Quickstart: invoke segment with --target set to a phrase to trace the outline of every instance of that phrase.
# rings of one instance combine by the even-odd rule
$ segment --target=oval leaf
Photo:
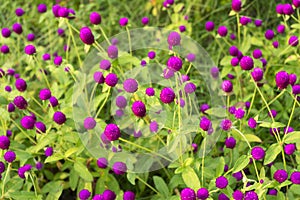
[[[249,163],[250,159],[249,160],[249,156],[243,155],[240,157],[239,157],[235,164],[233,168],[233,172],[231,173],[235,173],[240,171],[246,167]]]
[[[281,151],[282,150],[282,146],[280,146],[277,142],[276,144],[272,144],[268,149],[266,152],[265,158],[264,161],[264,165],[268,164],[275,160],[277,156]]]
[[[194,169],[190,167],[186,167],[183,171],[182,173],[182,177],[186,186],[191,188],[195,190],[199,189],[200,187],[200,182],[198,176],[194,170]]]

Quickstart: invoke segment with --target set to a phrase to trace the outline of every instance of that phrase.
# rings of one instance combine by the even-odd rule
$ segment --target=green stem
[[[30,172],[29,175],[29,176],[32,182],[34,189],[35,195],[37,198],[37,191],[35,183],[35,181],[34,181],[32,176]]]
[[[47,78],[43,69],[40,64],[38,60],[34,55],[33,58],[37,64],[41,71],[43,77],[46,83],[48,88],[50,89],[51,88]]]
[[[16,123],[12,118],[11,120],[20,131],[33,143],[36,145],[37,143],[24,131],[23,130],[18,124],[19,123]]]
[[[78,60],[80,68],[82,67],[82,63],[79,53],[76,43],[72,30],[72,27],[75,31],[74,27],[71,26],[69,22],[70,21],[66,21],[68,26],[69,32],[69,33],[71,36],[72,41],[75,48],[75,50]]]
[[[138,176],[135,177],[145,185],[155,192],[156,193],[161,196],[161,194],[154,188],[142,179]]]
[[[7,167],[7,168],[2,184],[2,195],[1,199],[4,199],[5,191],[5,185],[7,177],[10,172],[11,167],[11,163],[9,163]]]
[[[104,31],[100,25],[99,28],[105,39],[110,46],[111,44],[111,43],[108,39]]]
[[[95,118],[97,118],[101,111],[104,106],[105,105],[110,93],[111,88],[110,86],[108,90],[105,98],[104,101],[101,106],[97,112],[95,116]]]

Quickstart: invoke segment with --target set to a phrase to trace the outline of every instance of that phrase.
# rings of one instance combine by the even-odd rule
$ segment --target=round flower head
[[[235,113],[235,118],[238,119],[242,119],[244,117],[245,113],[245,111],[241,108],[240,108],[236,110]]]
[[[265,153],[264,149],[258,146],[254,147],[253,147],[251,151],[252,158],[256,160],[260,160],[264,158],[265,154]]]
[[[227,74],[227,77],[230,79],[234,79],[236,77],[232,74]]]
[[[2,52],[0,53],[6,54],[10,52],[10,50],[8,46],[6,45],[2,45],[0,51]]]
[[[56,56],[53,61],[54,64],[58,66],[60,66],[63,60],[61,56]]]
[[[253,72],[251,72],[251,75],[256,82],[261,81],[263,78],[263,70],[260,68],[257,67],[253,69]]]
[[[140,64],[141,64],[142,67],[146,66],[147,62],[144,60],[142,60]]]
[[[240,65],[243,70],[251,70],[253,68],[254,64],[254,62],[252,58],[248,56],[243,56],[240,61]]]
[[[298,184],[299,186],[300,182],[300,172],[296,171],[294,172],[290,175],[290,179],[293,184]]]
[[[164,87],[161,91],[160,95],[160,99],[163,103],[168,104],[173,102],[175,98],[175,94],[172,88],[166,87],[165,89]]]
[[[135,116],[140,117],[144,117],[146,114],[146,109],[145,104],[141,101],[135,101],[132,105],[131,109]]]
[[[172,78],[174,75],[174,71],[169,69],[170,68],[165,68],[167,69],[164,69],[163,73],[163,77],[166,79]]]
[[[80,35],[79,33],[80,38],[82,41],[84,43],[88,45],[90,45],[94,43],[94,36],[92,32],[89,27],[84,27],[80,29]]]
[[[236,107],[234,106],[230,106],[228,109],[229,113],[231,114],[235,114],[236,110]]]
[[[253,191],[249,191],[245,193],[244,200],[258,200],[259,199],[257,194],[255,194],[257,193]]]
[[[48,157],[53,155],[53,148],[51,147],[47,147],[44,152],[45,156]]]
[[[58,9],[58,13],[59,17],[66,18],[68,17],[69,13],[69,12],[68,8],[64,7],[61,7]]]
[[[125,91],[129,93],[133,93],[136,92],[138,88],[138,84],[136,80],[131,78],[128,79],[123,82],[123,87]]]
[[[108,60],[104,60],[106,59],[100,61],[100,69],[107,70],[109,70],[111,66],[111,62]]]
[[[221,37],[225,37],[227,35],[228,31],[226,26],[220,26],[218,29],[218,33]]]
[[[65,31],[63,30],[65,29],[59,28],[58,27],[57,34],[60,36],[64,36]]]
[[[2,28],[1,32],[3,37],[7,38],[10,37],[11,33],[10,29],[8,28]]]
[[[185,32],[186,31],[186,27],[184,25],[180,25],[182,26],[179,26],[179,31],[181,32]]]
[[[273,44],[273,47],[277,49],[279,46],[279,42],[277,41],[273,41],[272,46]]]
[[[155,95],[155,91],[154,88],[148,87],[150,88],[147,88],[145,92],[146,94],[146,95],[150,96],[154,96]]]
[[[275,118],[277,115],[277,111],[275,110],[271,110],[268,114],[269,117],[273,116],[271,117]]]
[[[195,92],[196,88],[196,85],[194,83],[190,82],[186,84],[184,88],[184,89],[187,94],[191,94],[191,93]]]
[[[230,137],[226,138],[225,142],[225,146],[230,149],[233,149],[235,147],[236,143],[236,141],[234,137]]]
[[[167,41],[170,46],[176,46],[180,45],[181,39],[181,37],[179,33],[175,32],[170,32],[170,35],[169,33]]]
[[[207,104],[203,104],[200,106],[200,110],[202,113],[206,113],[204,112],[206,111],[211,107]]]
[[[300,7],[300,0],[292,0],[292,3],[296,8]]]
[[[292,132],[295,130],[293,128],[289,126],[290,127],[285,127],[283,132],[285,133],[283,134],[287,134]]]
[[[296,36],[291,36],[289,39],[288,44],[289,42],[289,45],[293,46],[297,46],[299,43],[298,37]]]
[[[53,13],[55,17],[59,17],[58,10],[59,12],[60,5],[58,4],[56,4],[52,6],[52,13]]]
[[[291,155],[296,151],[296,147],[295,144],[288,144],[284,146],[284,151],[287,155]]]
[[[38,12],[40,13],[44,13],[47,11],[47,7],[46,4],[39,4],[37,7]]]
[[[43,89],[41,89],[39,94],[39,98],[42,100],[48,100],[51,96],[51,91],[49,89],[45,88]]]
[[[226,188],[228,184],[228,181],[226,177],[222,176],[221,176],[217,178],[215,182],[217,188],[222,189]]]
[[[128,23],[128,18],[124,17],[125,18],[120,18],[119,23],[121,27],[122,25],[122,27],[127,25]]]
[[[283,11],[284,5],[282,4],[277,4],[276,7],[276,12],[279,14],[284,14]]]
[[[260,49],[257,49],[253,50],[252,54],[255,59],[258,59],[262,57],[262,53]]]
[[[130,191],[125,191],[123,196],[123,200],[135,200],[135,196],[134,192]]]
[[[265,34],[265,38],[268,40],[272,40],[273,39],[275,35],[273,31],[274,30],[270,30],[270,29],[266,31]]]
[[[200,188],[199,190],[198,188],[197,194],[197,198],[200,200],[204,200],[208,198],[209,196],[209,191],[205,188]]]
[[[112,45],[107,48],[107,53],[109,58],[114,59],[118,57],[118,48],[116,46]]]
[[[232,2],[231,7],[233,11],[237,12],[241,11],[242,6],[242,2],[239,0],[232,0]]]
[[[15,111],[15,107],[13,103],[9,103],[7,107],[7,111],[10,112],[14,112]]]
[[[238,55],[238,51],[239,51],[237,47],[235,46],[231,46],[229,49],[229,54],[232,56],[237,56]]]
[[[58,105],[58,101],[56,97],[55,96],[51,96],[49,99],[49,103],[51,103],[49,105],[53,106],[51,107],[56,107]]]
[[[211,21],[207,21],[205,25],[205,29],[208,31],[213,31],[215,26],[214,24],[215,23]]]
[[[116,105],[120,108],[125,108],[127,105],[127,101],[125,97],[123,96],[118,96],[116,99]]]
[[[248,126],[253,129],[256,128],[257,124],[256,120],[254,118],[250,118],[248,121]]]
[[[108,140],[110,141],[114,141],[118,139],[120,137],[121,133],[119,127],[115,124],[107,124],[105,128],[104,133]]]
[[[190,188],[185,188],[181,191],[180,196],[181,200],[196,200],[196,195],[194,190]]]
[[[275,196],[277,196],[277,190],[275,189],[271,189],[268,191],[268,195]]]
[[[278,170],[274,173],[273,178],[280,183],[285,182],[283,181],[287,180],[288,176],[288,173],[285,171],[286,170],[280,169]]]
[[[202,117],[200,121],[200,125],[199,123],[200,128],[204,131],[208,131],[211,127],[212,125],[211,121],[207,118],[206,117]]]
[[[7,138],[8,137],[12,136],[12,131],[11,130],[7,130],[6,133]]]
[[[155,133],[158,131],[158,123],[156,121],[152,121],[149,126],[150,132]]]
[[[102,157],[98,159],[97,160],[97,165],[99,168],[103,168],[103,169],[107,167],[108,166],[108,162],[106,158]]]
[[[227,119],[226,119],[222,120],[222,121],[220,125],[221,129],[225,131],[227,131],[231,128],[232,124],[231,120]]]
[[[86,117],[88,118],[85,118],[84,123],[84,128],[88,130],[92,129],[96,126],[96,122],[94,118],[90,117]]]
[[[55,122],[59,125],[63,124],[66,120],[66,118],[65,114],[59,111],[56,111],[53,116],[53,118],[54,122]]]
[[[218,67],[214,66],[216,67],[212,67],[210,71],[212,77],[216,79],[216,77],[217,79],[219,75],[219,71]]]
[[[284,4],[283,7],[283,14],[288,15],[292,15],[294,12],[294,10],[291,4]]]
[[[119,42],[120,41],[116,38],[112,38],[111,41],[112,46],[113,45],[117,45]]]
[[[34,41],[35,37],[36,36],[32,33],[29,33],[27,36],[27,40],[30,41]]]
[[[97,25],[101,23],[101,15],[100,14],[96,12],[92,12],[90,15],[90,20],[91,24]]]
[[[243,200],[244,198],[244,194],[239,190],[237,190],[233,192],[232,196],[234,200]]]
[[[148,55],[149,59],[154,59],[156,55],[155,51],[151,51],[147,53],[149,54]]]
[[[26,81],[20,78],[21,79],[17,79],[15,82],[15,86],[18,91],[23,92],[27,89],[27,85]]]
[[[4,150],[9,148],[10,144],[10,141],[8,137],[3,135],[1,135],[0,138],[0,149]]]
[[[293,86],[296,82],[297,80],[297,75],[295,74],[289,74],[289,84]]]
[[[218,195],[218,200],[231,200],[223,193],[222,193]]]
[[[254,22],[255,26],[258,27],[262,26],[262,23],[263,21],[259,19],[256,19]]]
[[[233,173],[232,176],[238,181],[242,180],[243,176],[242,172],[238,171],[240,172]]]
[[[26,109],[27,105],[28,106],[27,102],[24,98],[23,96],[17,96],[13,99],[15,100],[13,101],[15,106],[19,108],[20,109]]]
[[[17,8],[15,11],[16,16],[20,17],[21,16],[26,12],[21,8]]]
[[[44,61],[49,60],[51,59],[51,55],[46,53],[47,54],[43,54],[42,58]]]
[[[283,34],[285,31],[285,25],[280,24],[280,25],[277,26],[277,31],[279,34]]]
[[[37,162],[35,167],[36,167],[37,170],[41,170],[43,168],[43,164],[41,162]]]
[[[147,25],[149,22],[149,18],[148,17],[144,17],[141,19],[141,23],[144,25]]]
[[[190,79],[188,75],[183,75],[185,74],[181,75],[181,77],[179,79],[180,82],[183,83],[189,81]]]
[[[108,189],[107,189],[103,192],[102,196],[103,194],[103,199],[111,200],[115,200],[116,198],[116,194],[112,191]]]
[[[5,165],[1,160],[0,162],[0,174],[2,174],[5,170]]]
[[[20,122],[22,127],[26,129],[33,129],[35,124],[35,121],[33,117],[31,116],[24,116],[21,120]]]
[[[179,57],[173,56],[169,58],[167,62],[167,65],[169,69],[175,71],[179,71],[182,67],[182,61]]]
[[[93,76],[95,82],[99,84],[101,84],[105,82],[105,79],[102,72],[95,72]]]
[[[191,53],[189,53],[186,57],[186,59],[190,62],[196,61],[195,60],[196,58],[195,54]]]
[[[289,82],[289,77],[288,73],[284,71],[281,71],[277,73],[275,77],[276,84],[279,89],[284,89],[288,86]]]
[[[113,73],[109,73],[106,77],[105,79],[105,83],[109,86],[113,87],[118,83],[118,79],[117,75]]]
[[[262,58],[263,59],[260,59],[263,65],[264,68],[267,64],[267,63],[266,59]]]
[[[127,167],[125,163],[121,162],[115,162],[112,167],[113,172],[117,175],[122,175],[127,171]]]
[[[14,23],[16,24],[13,24],[12,29],[16,34],[21,34],[23,32],[22,25],[18,23]]]
[[[7,151],[6,153],[5,151],[4,158],[8,163],[12,163],[16,158],[16,156],[15,152],[11,151]]]
[[[245,26],[246,25],[252,21],[249,17],[245,16],[242,16],[240,19],[240,23]]]
[[[228,93],[232,92],[233,88],[233,86],[231,82],[232,81],[226,80],[225,79],[222,83],[222,90],[227,93]]]
[[[88,200],[91,195],[92,194],[88,191],[90,190],[84,189],[83,189],[79,192],[78,196],[80,200]]]

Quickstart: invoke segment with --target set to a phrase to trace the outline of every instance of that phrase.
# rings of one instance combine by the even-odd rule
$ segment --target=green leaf
[[[79,177],[79,176],[75,170],[74,169],[73,167],[70,172],[69,182],[71,190],[74,191],[75,191],[76,188],[78,183]]]
[[[184,6],[184,4],[182,3],[178,3],[174,8],[174,12],[177,13],[181,11]]]
[[[54,153],[53,155],[48,157],[45,159],[45,163],[54,162],[62,159],[65,157],[60,153]]]
[[[285,127],[286,125],[279,122],[272,122],[274,123],[268,122],[262,122],[259,126],[267,128],[274,128]]]
[[[224,56],[220,62],[220,65],[226,66],[227,65],[232,66],[230,65],[232,57],[233,56]]]
[[[251,44],[257,46],[263,46],[264,45],[262,41],[263,40],[258,39],[255,37],[251,37]]]
[[[220,77],[223,78],[229,74],[233,69],[231,65],[227,65],[223,67],[221,73]]]
[[[250,156],[245,155],[241,155],[243,156],[239,157],[234,166],[233,169],[232,173],[234,173],[238,172],[242,170],[248,165],[250,160],[249,157]]]
[[[168,187],[164,180],[160,177],[158,176],[154,176],[153,179],[156,189],[166,198],[170,197],[169,196],[169,192]]]
[[[249,141],[247,142],[257,142],[261,143],[262,141],[259,137],[253,134],[244,134],[245,138]],[[243,137],[242,139],[244,139]]]
[[[223,118],[227,116],[226,111],[224,108],[211,108],[205,111],[208,115],[212,115],[214,116]]]
[[[297,24],[293,24],[292,23],[291,28],[296,29],[300,29],[300,24],[298,22]]]
[[[186,186],[191,188],[195,190],[199,189],[200,187],[200,181],[197,174],[196,173],[193,168],[189,167],[186,167],[183,171],[182,173],[182,177]]]
[[[19,191],[17,192],[13,192],[8,194],[8,197],[15,199],[30,200],[38,200],[42,199],[42,196],[40,195],[36,197],[34,192]]]
[[[135,181],[137,176],[135,173],[129,173],[131,172],[127,173],[127,178],[129,182],[133,185],[135,185]]]
[[[236,15],[236,12],[233,10],[231,10],[228,15],[228,16],[232,16]]]
[[[285,141],[283,142],[288,144],[291,143],[297,143],[295,142],[300,141],[300,131],[296,131],[286,134],[283,140]]]
[[[216,177],[219,177],[224,171],[225,161],[224,157],[220,157],[220,160],[219,158],[218,164],[216,170]]]
[[[75,170],[81,178],[89,182],[93,181],[93,177],[91,173],[88,171],[87,167],[80,162],[76,161],[74,165],[74,168]]]
[[[282,146],[277,143],[276,143],[274,144],[273,144],[267,149],[264,161],[264,165],[266,165],[270,163],[276,159],[277,155],[281,152],[282,148]]]

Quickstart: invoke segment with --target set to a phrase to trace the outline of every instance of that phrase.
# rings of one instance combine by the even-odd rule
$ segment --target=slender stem
[[[35,182],[30,172],[29,175],[29,176],[32,182],[34,189],[35,195],[37,198],[37,191],[36,187]]]
[[[249,142],[242,132],[235,128],[235,127],[231,127],[236,131],[243,137],[247,144],[251,151],[252,148]]]
[[[205,137],[203,142],[204,150],[203,148],[202,160],[201,169],[202,167],[201,172],[201,186],[204,187],[204,165],[205,157],[206,143],[206,137]]]
[[[254,100],[256,95],[256,91],[257,91],[256,87],[255,87],[252,98],[250,105],[250,107],[247,114],[246,119],[247,119],[250,113],[253,106]]]
[[[76,29],[70,25],[69,21],[66,21],[69,29],[69,33],[71,36],[72,41],[75,48],[75,52],[76,52],[80,68],[82,67],[82,63],[79,53],[76,43],[72,30],[72,27],[75,31]]]
[[[29,139],[32,143],[37,144],[28,134],[24,131],[23,130],[12,118],[11,120],[20,131]]]
[[[11,163],[9,163],[7,167],[7,168],[2,184],[2,195],[1,199],[4,199],[5,191],[5,185],[7,177],[10,172],[11,167]]]
[[[241,42],[240,35],[240,19],[238,11],[236,14],[237,26],[238,41],[239,49],[240,47],[240,40]]]
[[[192,66],[192,63],[190,63],[188,68],[186,72],[186,74],[187,76]]]
[[[132,55],[132,49],[131,38],[129,30],[127,26],[126,25],[126,29],[128,36],[129,47],[130,55]]]
[[[111,88],[110,86],[108,90],[105,98],[104,101],[101,106],[97,112],[95,116],[95,118],[97,118],[101,111],[104,106],[105,105],[110,93]]]
[[[255,160],[253,158],[253,162],[256,174],[258,181],[261,181],[258,179],[260,179],[257,167]]]
[[[40,64],[38,60],[34,55],[33,58],[37,64],[41,71],[43,77],[46,83],[48,88],[50,89],[50,85],[44,71]]]
[[[101,32],[103,35],[108,44],[110,45],[111,43],[107,37],[104,31],[100,25],[99,28],[101,31]]]
[[[152,190],[159,195],[161,195],[158,191],[146,182],[138,176],[135,177],[145,185],[151,189]]]

